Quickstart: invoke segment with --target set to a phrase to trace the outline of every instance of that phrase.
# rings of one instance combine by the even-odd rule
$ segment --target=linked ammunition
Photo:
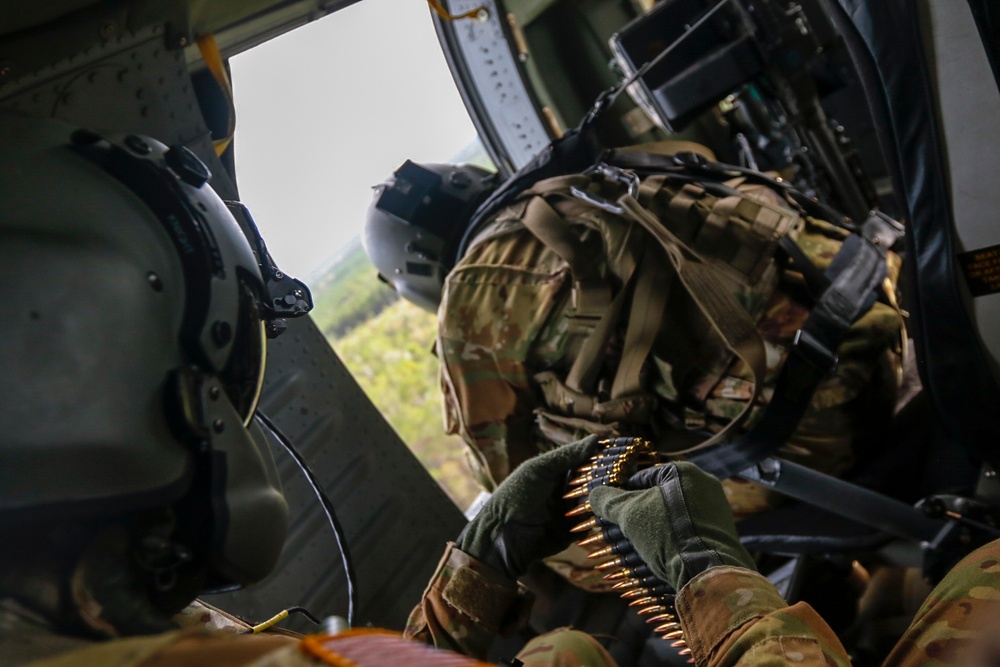
[[[660,634],[684,655],[691,654],[673,610],[673,591],[648,568],[619,527],[593,516],[585,521],[572,528],[572,532],[585,532],[600,528],[601,534],[588,536],[577,543],[584,548],[597,547],[588,557],[594,559],[617,556],[611,560],[596,566],[598,570],[609,571],[603,576],[629,605],[636,608],[638,614],[654,625],[656,634]],[[588,463],[577,470],[564,497],[569,500],[585,498],[599,485],[621,486],[633,473],[656,463],[654,449],[649,442],[641,439],[625,437],[602,441],[604,449],[594,454]],[[567,517],[583,517],[594,512],[588,499],[566,513]]]

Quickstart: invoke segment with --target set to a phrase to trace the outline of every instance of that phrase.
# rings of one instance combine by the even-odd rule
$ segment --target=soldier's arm
[[[525,622],[531,603],[531,596],[524,587],[457,548],[453,543],[449,545],[421,600],[411,614],[404,634],[410,638],[478,658],[484,658],[494,638],[499,634],[508,634],[520,628]]]
[[[696,665],[710,667],[754,665],[763,667],[795,665],[825,667],[851,664],[846,652],[831,629],[809,605],[802,602],[789,606],[770,582],[757,572],[740,567],[723,566],[710,569],[696,576],[684,586],[676,599],[677,613]]]

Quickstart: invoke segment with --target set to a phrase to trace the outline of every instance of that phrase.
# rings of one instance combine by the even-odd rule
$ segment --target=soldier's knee
[[[613,658],[593,637],[585,633],[567,628],[561,628],[539,636],[528,642],[516,657],[523,663],[524,667],[618,667]]]

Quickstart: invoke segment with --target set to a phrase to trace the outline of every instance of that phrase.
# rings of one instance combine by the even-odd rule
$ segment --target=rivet
[[[221,389],[217,386],[212,386],[209,390],[209,396],[211,400],[217,400],[221,395]]]
[[[224,421],[221,419],[216,419],[213,423],[213,430],[217,433],[221,433],[224,431],[225,427]]]
[[[212,338],[218,347],[223,347],[231,341],[232,337],[232,326],[227,322],[219,320],[215,322],[212,327]]]
[[[124,142],[127,147],[136,153],[142,155],[149,155],[152,151],[151,147],[141,138],[135,135],[129,135],[125,137]]]
[[[147,275],[147,279],[151,287],[157,292],[163,292],[163,285],[162,281],[158,275],[154,272],[149,272]]]

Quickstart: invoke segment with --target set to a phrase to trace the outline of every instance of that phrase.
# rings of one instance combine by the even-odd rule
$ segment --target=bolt
[[[467,189],[472,183],[472,179],[466,172],[454,172],[449,175],[449,181],[452,186],[459,189]]]
[[[179,46],[184,47],[188,45],[189,41],[187,37],[185,36],[180,36],[177,42]]]
[[[215,322],[212,327],[211,334],[213,340],[218,347],[222,347],[229,343],[232,339],[232,326],[227,322],[219,320]]]
[[[276,280],[280,280],[284,278],[285,277],[283,273],[279,270],[275,270],[273,275]]]
[[[213,423],[213,430],[217,433],[221,433],[224,431],[225,427],[224,421],[221,419],[216,419]]]
[[[126,146],[139,155],[147,155],[151,153],[152,149],[147,142],[138,136],[134,135],[129,135],[125,137],[124,142]]]
[[[99,31],[100,36],[105,39],[112,37],[117,31],[117,26],[112,22],[107,22],[102,25]]]
[[[162,292],[163,288],[163,284],[160,278],[157,274],[153,272],[149,272],[147,275],[147,280],[154,291],[158,292]]]
[[[196,188],[202,187],[211,177],[211,173],[207,166],[191,151],[182,145],[176,145],[169,148],[165,156],[167,164],[182,181]]]
[[[212,386],[209,390],[209,396],[211,400],[218,400],[221,395],[221,389],[217,386]]]

